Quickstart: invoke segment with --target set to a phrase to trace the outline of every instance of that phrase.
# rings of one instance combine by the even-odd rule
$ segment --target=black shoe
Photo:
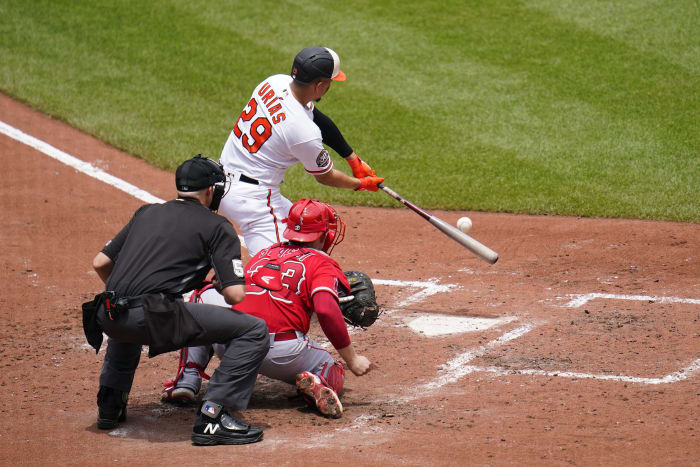
[[[126,420],[128,393],[104,386],[101,385],[97,396],[98,412],[97,427],[104,430],[116,428],[117,424]]]
[[[204,401],[201,406],[196,419],[191,438],[194,445],[216,445],[220,444],[229,445],[233,445],[253,443],[262,440],[263,432],[260,428],[252,427],[248,424],[231,416],[222,406],[208,401]]]

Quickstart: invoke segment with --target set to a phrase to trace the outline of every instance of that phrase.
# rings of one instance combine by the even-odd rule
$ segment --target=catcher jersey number
[[[252,154],[256,153],[270,137],[272,133],[272,129],[270,121],[266,117],[261,116],[252,121],[249,127],[249,133],[244,133],[238,125],[242,122],[249,122],[255,117],[258,107],[257,101],[252,97],[248,104],[243,110],[239,118],[234,125],[234,134],[240,139],[243,146],[247,150]]]

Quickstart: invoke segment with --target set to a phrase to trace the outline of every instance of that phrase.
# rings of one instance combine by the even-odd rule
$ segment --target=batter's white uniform
[[[284,182],[284,176],[289,167],[301,161],[307,172],[313,175],[322,175],[332,170],[333,163],[328,152],[323,146],[321,131],[313,120],[313,103],[306,107],[296,100],[290,89],[292,79],[290,75],[280,74],[269,77],[256,87],[251,98],[238,119],[222,151],[220,160],[231,181],[231,188],[221,201],[219,212],[235,222],[239,228],[251,256],[267,246],[284,240],[282,233],[287,225],[281,221],[286,218],[292,203],[280,193],[279,185]]]

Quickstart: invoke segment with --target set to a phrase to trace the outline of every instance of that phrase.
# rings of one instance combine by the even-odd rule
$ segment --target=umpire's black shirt
[[[179,198],[162,204],[145,205],[138,209],[130,221],[102,250],[115,264],[106,284],[106,290],[115,291],[118,296],[134,296],[160,292],[174,294],[186,293],[200,285],[212,266],[222,287],[245,283],[244,279],[239,238],[227,219],[212,212],[195,199]]]

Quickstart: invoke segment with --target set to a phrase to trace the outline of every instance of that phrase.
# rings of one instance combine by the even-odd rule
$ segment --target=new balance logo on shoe
[[[220,425],[217,423],[208,423],[203,432],[205,434],[209,433],[210,434],[215,434],[217,430],[218,430]]]
[[[262,430],[232,417],[224,410],[220,418],[216,421],[212,421],[203,414],[198,415],[193,428],[191,439],[195,445],[215,445],[220,444],[229,445],[233,445],[253,443],[261,440],[263,436]]]

